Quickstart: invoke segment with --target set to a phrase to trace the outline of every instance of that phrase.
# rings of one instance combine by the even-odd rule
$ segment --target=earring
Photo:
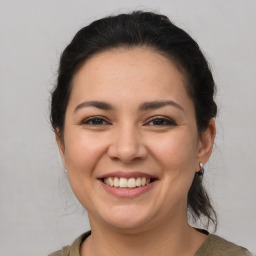
[[[64,172],[67,173],[67,171],[68,170],[64,169]]]
[[[199,164],[200,168],[200,171],[198,173],[199,176],[203,176],[204,172],[204,168],[203,163],[200,162]]]

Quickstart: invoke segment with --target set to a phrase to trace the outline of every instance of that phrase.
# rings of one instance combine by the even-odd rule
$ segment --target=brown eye
[[[152,119],[146,124],[153,126],[171,126],[175,125],[176,127],[176,123],[171,119],[162,117],[159,117]]]
[[[91,117],[82,121],[82,124],[97,126],[106,125],[110,123],[108,122],[103,118],[99,117],[98,117]]]

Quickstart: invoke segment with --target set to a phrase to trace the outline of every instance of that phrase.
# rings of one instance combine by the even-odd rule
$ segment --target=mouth
[[[116,172],[107,173],[97,178],[102,185],[103,189],[113,196],[120,198],[128,198],[132,199],[133,198],[138,197],[152,190],[156,183],[158,177],[142,172],[137,172],[120,171]]]
[[[123,188],[128,189],[128,188],[132,189],[146,186],[152,183],[158,179],[154,178],[151,178],[143,176],[139,177],[132,177],[128,178],[122,177],[118,177],[112,176],[114,177],[105,177],[100,179],[103,183],[111,187],[119,188]]]

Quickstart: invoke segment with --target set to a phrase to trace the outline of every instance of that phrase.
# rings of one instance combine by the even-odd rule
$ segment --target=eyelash
[[[111,123],[109,122],[104,118],[100,116],[93,116],[95,117],[90,117],[84,120],[82,120],[81,124],[86,125],[99,126],[109,124]],[[97,124],[96,122],[95,124],[91,122],[95,122],[93,121],[97,121]],[[106,124],[101,124],[104,122]],[[101,122],[100,125],[98,122]]]
[[[160,116],[152,118],[143,125],[157,126],[161,126],[159,127],[166,126],[177,126],[177,123],[173,120],[169,118]],[[105,125],[111,125],[111,123],[104,118],[100,116],[93,116],[95,117],[90,117],[84,120],[82,120],[81,124],[84,125],[100,126]],[[154,124],[149,124],[153,122],[158,122]],[[92,123],[95,122],[97,123]]]
[[[155,117],[146,122],[146,124],[150,125],[151,122],[158,122],[158,124],[152,125],[155,126],[161,126],[159,127],[166,126],[177,126],[176,122],[172,119],[166,117],[158,116],[159,117]],[[160,121],[161,124],[159,124]]]

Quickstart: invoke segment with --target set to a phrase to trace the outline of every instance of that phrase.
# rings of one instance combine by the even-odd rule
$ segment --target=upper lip
[[[104,174],[98,177],[98,179],[101,179],[110,177],[127,178],[125,179],[133,178],[144,177],[148,179],[155,179],[158,177],[145,173],[141,172],[121,171],[115,171],[117,172],[112,172]]]

